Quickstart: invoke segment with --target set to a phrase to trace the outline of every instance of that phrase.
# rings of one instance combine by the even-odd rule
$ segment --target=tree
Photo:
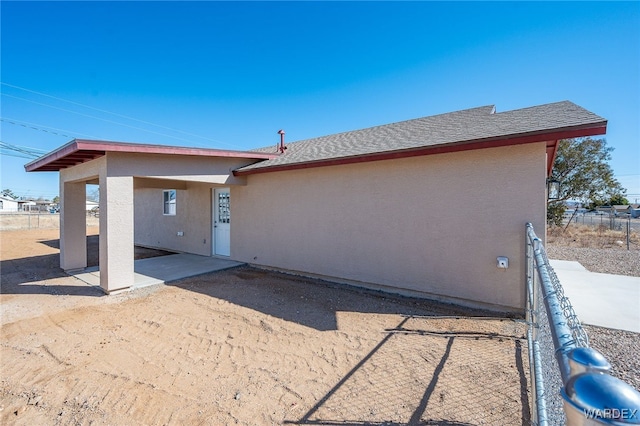
[[[619,197],[623,198],[626,191],[615,178],[612,170],[608,163],[611,158],[612,147],[608,147],[605,139],[594,139],[588,138],[564,139],[559,142],[551,178],[560,182],[560,197],[556,200],[552,200],[548,203],[547,220],[550,224],[561,225],[562,217],[566,209],[565,201],[570,200],[579,201],[586,205],[599,202],[603,204],[607,201]]]
[[[614,205],[626,205],[630,204],[627,198],[622,194],[618,194],[608,200],[607,205],[613,206]]]
[[[620,194],[606,200],[595,200],[588,204],[587,209],[591,210],[595,209],[600,206],[626,205],[630,204],[627,198]]]
[[[57,204],[61,203],[60,202],[60,200],[59,196],[55,196],[52,201],[52,203]]]
[[[99,188],[95,188],[91,189],[88,186],[87,189],[86,199],[90,201],[99,202]]]
[[[5,189],[3,190],[2,191],[2,195],[5,196],[10,197],[14,199],[17,199],[17,197],[11,189]]]

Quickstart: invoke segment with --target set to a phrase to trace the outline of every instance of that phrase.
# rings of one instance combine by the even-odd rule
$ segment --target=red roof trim
[[[559,140],[556,140],[552,142],[554,143],[548,143],[546,148],[547,154],[547,176],[551,176],[551,174],[555,160],[555,159],[557,152]]]
[[[140,153],[153,154],[184,155],[216,157],[258,159],[271,159],[276,157],[280,154],[255,152],[184,147],[127,143],[77,139],[25,165],[26,171],[58,171],[64,168],[88,161],[104,155],[108,152]]]
[[[235,176],[243,176],[253,174],[321,167],[403,158],[488,148],[500,147],[548,141],[548,146],[556,146],[559,139],[599,135],[606,133],[606,122],[592,127],[581,127],[551,132],[539,132],[535,134],[518,135],[460,142],[399,151],[392,151],[355,156],[313,161],[309,162],[278,165],[233,171]],[[553,162],[551,160],[551,166],[547,165],[548,173],[550,173]]]

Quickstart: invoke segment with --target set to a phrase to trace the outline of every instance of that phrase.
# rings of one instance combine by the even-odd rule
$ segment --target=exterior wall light
[[[560,197],[560,181],[557,180],[553,178],[548,178],[547,181],[547,194],[548,200],[558,200]]]

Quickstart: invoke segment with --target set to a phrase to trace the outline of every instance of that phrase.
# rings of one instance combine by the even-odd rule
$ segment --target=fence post
[[[535,307],[537,306],[536,297],[536,292],[533,290],[536,284],[535,279],[533,250],[534,252],[534,243],[527,236],[526,241],[526,266],[525,271],[527,287],[526,302],[526,320],[529,325],[527,329],[527,335],[530,375],[532,379],[531,394],[531,401],[533,408],[531,412],[531,417],[532,423],[538,426],[548,426],[547,411],[545,398],[544,381],[542,377],[542,372],[540,350],[538,342],[537,327],[534,325],[536,320],[534,313]]]

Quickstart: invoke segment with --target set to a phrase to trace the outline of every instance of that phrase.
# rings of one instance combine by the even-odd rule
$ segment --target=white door
[[[212,254],[226,256],[230,256],[230,192],[229,188],[215,188],[213,191],[213,241],[214,245]]]

